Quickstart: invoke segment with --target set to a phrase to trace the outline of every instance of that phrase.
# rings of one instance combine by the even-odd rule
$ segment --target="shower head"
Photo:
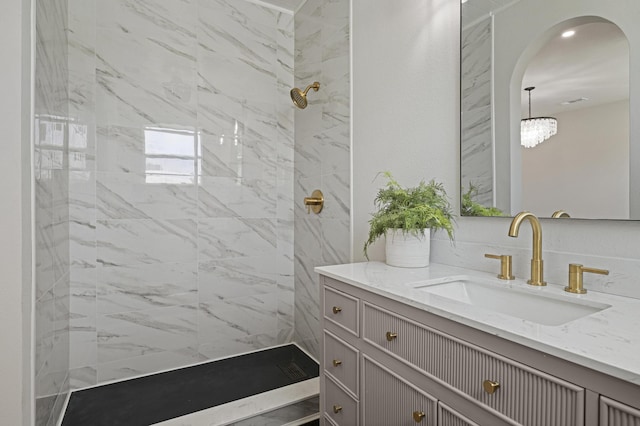
[[[318,91],[320,87],[320,82],[315,82],[307,87],[303,92],[298,88],[294,88],[290,91],[290,95],[293,102],[298,108],[303,109],[307,107],[307,93],[310,89],[314,89],[314,91]]]

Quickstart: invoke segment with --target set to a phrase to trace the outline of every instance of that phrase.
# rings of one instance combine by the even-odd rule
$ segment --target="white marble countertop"
[[[534,287],[521,280],[506,281],[497,279],[493,274],[444,265],[432,264],[426,268],[395,268],[379,262],[367,262],[314,268],[316,272],[420,309],[567,360],[581,363],[585,366],[635,384],[640,385],[640,300],[590,291],[583,295],[576,295],[562,291],[564,286],[554,285]],[[611,306],[603,310],[558,326],[548,326],[491,311],[413,288],[418,281],[424,284],[446,281],[455,276],[467,276],[476,277],[493,285],[514,288],[540,295],[588,304],[605,304]]]

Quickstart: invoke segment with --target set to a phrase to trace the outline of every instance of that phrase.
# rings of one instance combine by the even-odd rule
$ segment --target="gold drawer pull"
[[[342,361],[337,359],[334,359],[333,362],[333,366],[336,367],[340,366],[342,363]]]
[[[336,314],[340,313],[342,310],[342,308],[337,306],[334,306],[332,309],[333,313]]]
[[[387,332],[386,334],[386,338],[388,341],[392,341],[398,337],[397,333],[391,332]]]
[[[426,416],[426,415],[424,412],[420,411],[414,411],[413,414],[413,418],[416,423],[418,423],[422,421]]]
[[[337,414],[342,411],[342,406],[338,405],[334,405],[333,407],[333,411],[336,415]]]
[[[483,387],[485,392],[489,394],[493,394],[494,393],[499,389],[501,383],[489,380],[485,380],[483,383]]]

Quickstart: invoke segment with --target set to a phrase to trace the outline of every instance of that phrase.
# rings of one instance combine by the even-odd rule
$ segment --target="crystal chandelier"
[[[557,119],[550,117],[531,117],[531,91],[535,89],[535,87],[528,87],[523,90],[528,91],[529,99],[529,118],[523,119],[521,121],[521,145],[527,148],[531,148],[548,139],[557,133]]]

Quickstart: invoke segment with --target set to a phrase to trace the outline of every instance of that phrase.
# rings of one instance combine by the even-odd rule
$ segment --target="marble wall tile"
[[[260,180],[225,178],[201,177],[198,189],[198,208],[200,217],[233,217],[256,218],[274,218],[276,210],[276,183]]]
[[[198,0],[199,9],[198,41],[202,54],[215,53],[233,58],[237,58],[247,63],[252,63],[263,66],[268,69],[273,68],[276,50],[277,19],[280,12],[274,9],[242,1],[216,0],[212,1]]]
[[[157,1],[133,2],[121,1],[97,2],[96,63],[96,77],[97,81],[96,102],[97,124],[137,125],[191,125],[195,124],[196,109],[195,104],[196,39],[194,29],[196,25],[197,7],[195,1],[167,2]]]
[[[95,85],[96,69],[95,65],[96,17],[96,0],[68,0],[69,6],[68,23],[69,27],[68,36],[69,100],[69,116],[84,122],[95,122]]]
[[[199,341],[200,345],[209,343],[213,341],[226,343],[227,340],[240,339],[267,333],[275,335],[277,327],[277,293],[252,296],[245,296],[232,299],[216,300],[200,303],[198,311],[198,322],[200,334]]]
[[[214,260],[200,263],[198,271],[198,292],[200,301],[207,301],[225,299],[233,299],[247,295],[259,296],[273,293],[277,291],[278,273],[274,255],[255,257],[243,257]]]
[[[250,141],[240,135],[237,139],[233,136],[210,135],[203,133],[200,137],[200,145],[202,154],[199,174],[204,176],[244,178],[251,180],[264,180],[274,183],[278,170],[277,151],[273,146],[273,141],[259,140]]]
[[[315,80],[322,82],[318,94],[311,94],[308,109],[295,111],[295,136],[294,239],[295,310],[294,314],[295,340],[315,357],[319,356],[318,311],[319,307],[318,278],[312,268],[327,263],[344,263],[350,260],[350,111],[349,22],[349,2],[342,0],[308,0],[295,15],[295,83],[302,85]],[[325,206],[319,216],[308,215],[300,200],[318,187],[324,192]]]
[[[199,259],[203,261],[215,259],[238,257],[273,255],[276,249],[276,224],[274,219],[226,218],[214,218],[200,219],[198,223],[198,243]]]
[[[322,183],[325,202],[325,206],[322,211],[324,219],[338,219],[347,220],[350,216],[350,171],[333,174],[322,176]]]
[[[69,325],[70,341],[71,348],[69,361],[71,369],[75,369],[93,366],[97,363],[97,342],[96,319],[96,268],[74,268],[71,269],[70,289],[71,295],[71,312]]]
[[[97,372],[95,367],[83,367],[79,368],[73,368],[69,371],[70,383],[70,390],[79,389],[96,385],[97,383]]]
[[[206,343],[202,343],[199,347],[199,352],[209,359],[214,359],[233,356],[266,348],[278,344],[277,333],[273,332],[235,338],[226,338],[223,340],[213,340]]]
[[[106,266],[97,268],[97,304],[96,311],[98,315],[135,311],[139,311],[170,306],[189,305],[197,303],[197,267],[195,262],[189,263],[167,263],[143,264],[123,266]]]
[[[69,41],[73,82],[69,88],[80,141],[70,157],[75,165],[70,194],[71,251],[75,280],[71,298],[73,384],[100,382],[132,376],[290,341],[293,335],[293,254],[294,110],[288,94],[293,84],[293,15],[251,1],[191,0],[169,3],[159,0],[119,0],[108,2],[71,0],[70,25],[78,30]],[[205,323],[213,326],[197,329],[199,303],[219,307],[223,313]],[[58,164],[47,152],[42,164]],[[44,194],[51,195],[49,182],[43,184]],[[236,312],[244,312],[244,318],[235,319]],[[220,327],[227,337],[215,335]]]
[[[196,260],[197,226],[196,221],[187,219],[161,220],[141,219],[143,220],[115,220],[97,221],[97,263],[107,266],[115,266],[132,265],[144,263],[179,262],[187,262]]]
[[[198,126],[208,133],[219,136],[240,136],[245,140],[259,140],[268,142],[274,140],[277,130],[277,120],[273,103],[277,94],[276,75],[272,65],[270,71],[255,69],[251,64],[247,64],[241,61],[220,56],[211,55],[204,58],[199,65],[198,74]]]
[[[319,145],[319,149],[321,153],[321,171],[323,175],[336,174],[347,172],[348,174],[351,168],[350,151],[350,130],[349,126],[337,126],[320,133],[315,138]]]
[[[130,173],[104,173],[98,172],[97,177],[96,198],[97,220],[112,219],[177,219],[196,218],[196,187],[193,183],[163,183],[166,178],[171,182],[172,175],[153,174],[153,176]]]
[[[152,373],[198,363],[206,360],[206,358],[198,353],[195,349],[189,348],[153,353],[131,358],[99,364],[97,368],[97,382],[102,383],[114,380],[119,380]]]
[[[144,311],[126,312],[107,315],[98,315],[97,320],[98,346],[98,363],[101,364],[148,354],[179,350],[195,347],[197,342],[198,310],[196,305],[185,305],[151,309]]]

